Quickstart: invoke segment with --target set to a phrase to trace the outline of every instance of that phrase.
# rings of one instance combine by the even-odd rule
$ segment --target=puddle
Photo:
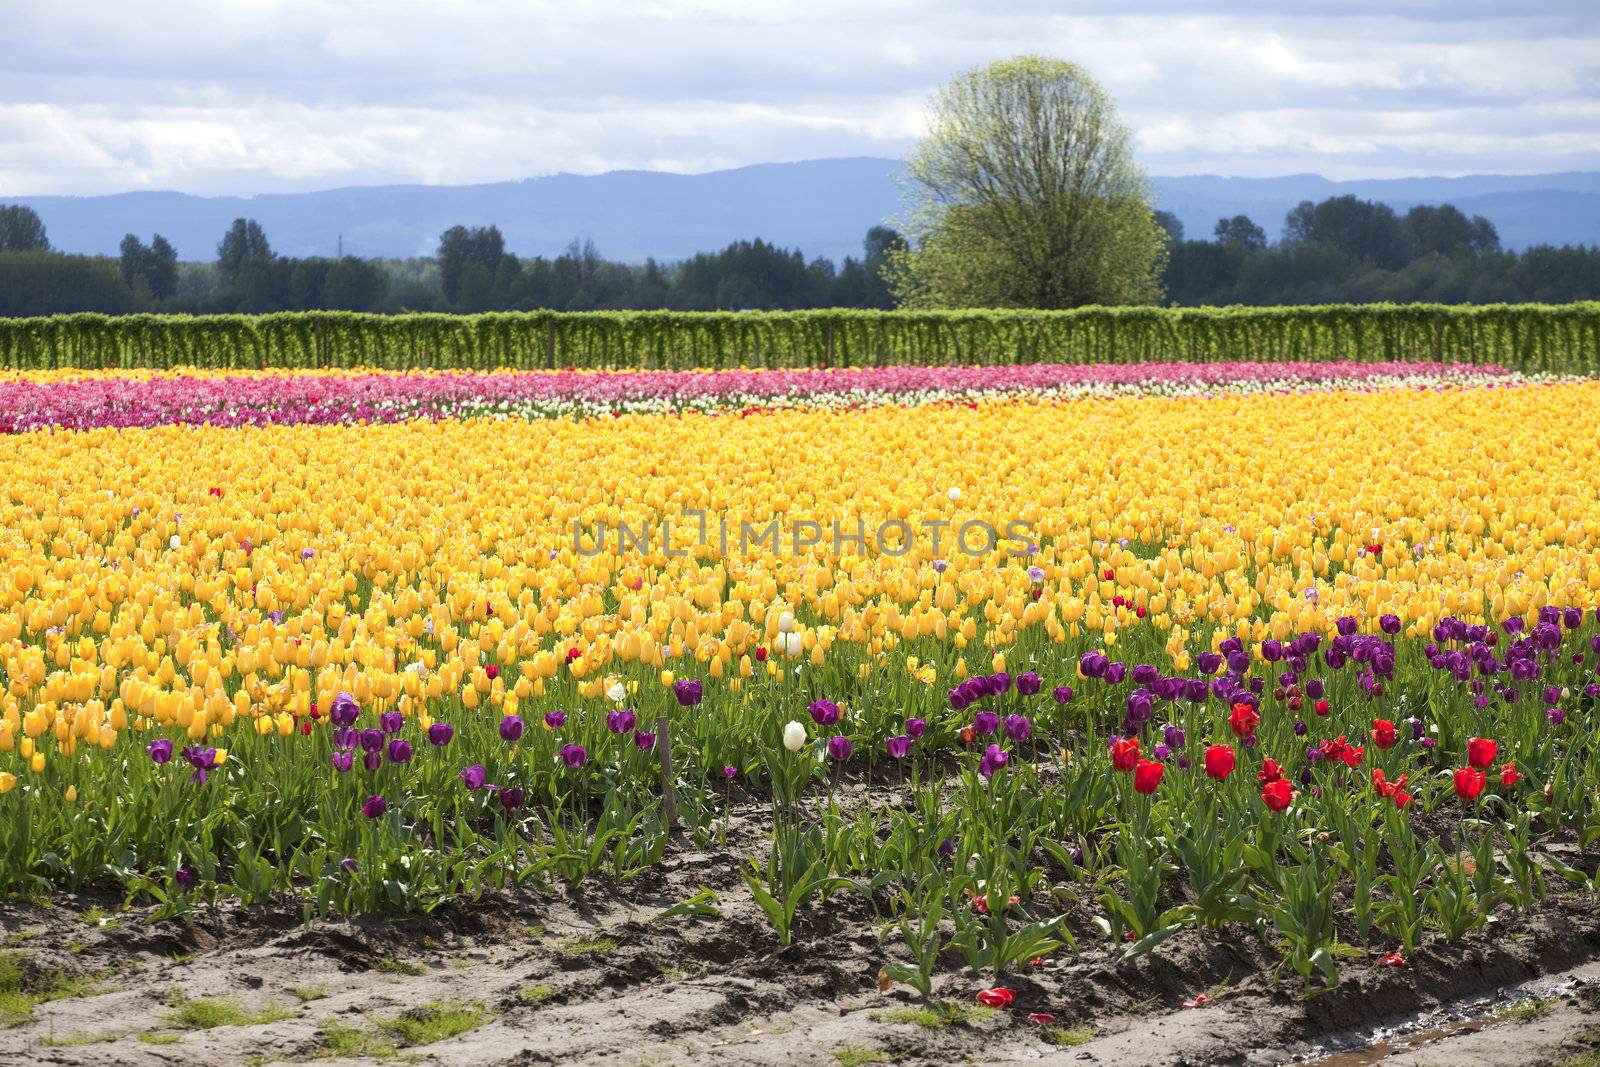
[[[1512,1021],[1519,1006],[1566,996],[1587,982],[1593,980],[1596,967],[1591,964],[1574,971],[1503,990],[1492,996],[1475,998],[1471,1002],[1425,1013],[1405,1023],[1376,1029],[1353,1039],[1366,1042],[1358,1047],[1314,1053],[1299,1062],[1317,1067],[1368,1067],[1394,1055],[1413,1051]]]
[[[1463,1034],[1477,1032],[1503,1021],[1504,1017],[1498,1014],[1457,1021],[1429,1029],[1411,1032],[1379,1040],[1364,1048],[1336,1053],[1309,1061],[1319,1067],[1366,1067],[1379,1062],[1390,1055],[1413,1050]]]

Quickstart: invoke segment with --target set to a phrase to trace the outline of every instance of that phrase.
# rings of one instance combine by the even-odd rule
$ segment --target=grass
[[[615,939],[609,937],[576,938],[562,945],[560,950],[570,955],[581,956],[585,955],[602,956],[608,955],[616,950],[619,946]]]
[[[243,1008],[233,998],[206,998],[190,999],[179,996],[173,1003],[173,1010],[164,1017],[168,1025],[189,1030],[207,1030],[225,1026],[245,1026],[271,1023],[294,1017],[294,1012],[271,1006],[254,1015]]]
[[[118,926],[120,922],[104,909],[98,906],[93,906],[82,914],[81,918],[84,923],[109,929]]]
[[[20,931],[6,936],[4,943],[8,946],[18,946],[40,935],[41,931]]]
[[[1558,998],[1535,998],[1518,1002],[1503,1009],[1500,1013],[1503,1017],[1516,1019],[1522,1021],[1530,1021],[1544,1014],[1556,1003]]]
[[[143,1032],[138,1035],[137,1040],[145,1044],[161,1046],[175,1044],[180,1040],[180,1036],[175,1034],[167,1034],[152,1032]]]
[[[92,1035],[79,1035],[60,1038],[45,1038],[39,1043],[44,1047],[79,1047],[114,1041],[126,1036],[128,1031],[118,1031],[104,1034]]]
[[[286,991],[300,1002],[305,1003],[326,998],[328,994],[323,986],[298,986],[289,987]]]
[[[1094,1037],[1095,1031],[1090,1028],[1072,1028],[1052,1025],[1045,1027],[1043,1031],[1045,1040],[1058,1046],[1071,1047],[1085,1044]]]
[[[526,925],[522,932],[525,937],[531,940],[538,940],[543,938],[546,933],[546,927],[542,924],[535,923]]]
[[[426,968],[420,965],[392,959],[381,959],[375,964],[373,969],[381,973],[411,976],[420,976],[426,973]]]
[[[912,1008],[901,1008],[879,1013],[876,1017],[882,1021],[893,1023],[913,1024],[932,1029],[957,1024],[965,1024],[979,1021],[993,1014],[994,1009],[978,1005],[969,1005],[951,1001],[943,1001]]]
[[[322,1052],[328,1057],[366,1056],[381,1059],[393,1056],[397,1052],[394,1043],[381,1035],[358,1027],[347,1026],[330,1019],[324,1026],[322,1032]]]
[[[553,996],[553,989],[548,984],[542,984],[520,991],[517,995],[517,1000],[523,1004],[533,1005],[541,1003]]]
[[[377,1023],[378,1027],[405,1047],[426,1045],[453,1037],[471,1030],[485,1022],[488,1017],[481,1005],[463,1006],[437,1002],[419,1007],[393,1019]]]
[[[851,1046],[843,1046],[832,1053],[843,1067],[859,1067],[864,1064],[886,1062],[893,1062],[893,1058],[883,1050],[859,1048]]]
[[[24,967],[26,959],[21,953],[2,953],[0,957],[0,1026],[16,1026],[25,1023],[31,1018],[34,1007],[43,1002],[93,995],[104,990],[98,990],[91,978],[71,977],[59,971],[46,971],[31,979],[27,977]]]

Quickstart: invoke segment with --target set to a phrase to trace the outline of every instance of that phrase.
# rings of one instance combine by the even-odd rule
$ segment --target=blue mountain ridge
[[[473,185],[387,185],[238,197],[204,197],[172,192],[138,192],[86,197],[46,196],[2,197],[0,201],[32,205],[42,216],[53,246],[67,252],[115,255],[123,234],[164,234],[185,260],[210,260],[225,229],[238,216],[258,219],[279,254],[305,256],[344,253],[368,257],[404,257],[434,254],[440,232],[454,224],[499,225],[511,251],[525,255],[558,253],[575,238],[591,238],[603,256],[625,262],[672,261],[751,237],[836,260],[859,254],[866,229],[900,214],[899,160],[857,157],[761,164],[693,175],[636,170],[587,175],[566,174]],[[1468,214],[1483,214],[1497,226],[1504,246],[1519,249],[1535,244],[1600,244],[1600,172],[1573,172],[1519,176],[1497,175],[1332,181],[1313,174],[1254,179],[1203,175],[1151,178],[1157,206],[1178,215],[1189,237],[1209,237],[1218,217],[1247,214],[1276,238],[1286,212],[1299,202],[1346,194],[1387,202],[1401,212],[1416,204],[1452,203]]]

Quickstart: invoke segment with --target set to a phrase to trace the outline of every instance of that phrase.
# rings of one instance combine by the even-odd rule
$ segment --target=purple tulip
[[[375,819],[381,817],[387,810],[387,802],[380,794],[369,797],[362,807],[363,813],[368,819]]]
[[[1396,615],[1392,614],[1385,614],[1380,617],[1379,622],[1380,628],[1385,634],[1392,635],[1398,633],[1402,625],[1400,618]]]
[[[631,731],[635,728],[637,721],[635,713],[630,710],[624,709],[607,713],[607,726],[609,731],[616,734],[623,734]]]
[[[174,880],[183,890],[189,890],[194,887],[198,879],[195,871],[187,866],[181,866],[174,872]]]
[[[1062,685],[1054,688],[1052,692],[1052,699],[1059,704],[1065,704],[1070,702],[1074,696],[1074,690],[1068,685]]]
[[[674,693],[680,705],[685,707],[697,705],[703,700],[703,689],[702,684],[699,680],[691,679],[683,679],[675,682],[673,687]]]
[[[403,715],[398,711],[391,711],[380,715],[380,726],[383,733],[392,735],[397,733],[403,728],[404,720]]]
[[[953,856],[956,850],[955,842],[949,838],[943,838],[937,848],[937,852],[939,856],[946,858]]]
[[[355,859],[350,857],[346,857],[341,860],[339,866],[340,870],[348,874],[352,874],[356,873],[358,869],[358,865]]]
[[[1011,740],[1019,742],[1026,740],[1031,736],[1031,723],[1026,716],[1018,715],[1007,716],[1004,722],[1006,734]]]
[[[979,712],[974,715],[973,726],[976,734],[983,736],[994,734],[999,726],[999,715],[989,712]]]
[[[449,744],[454,734],[454,728],[451,724],[444,722],[436,722],[431,724],[427,732],[428,741],[436,747],[443,747]]]
[[[359,733],[359,743],[362,748],[368,751],[376,751],[384,745],[385,736],[380,729],[367,728]]]
[[[544,723],[552,730],[559,729],[567,723],[567,713],[560,711],[550,711],[544,717]]]
[[[359,716],[360,708],[352,694],[341,691],[332,701],[329,711],[329,719],[335,726],[347,727],[353,725]]]
[[[1041,687],[1041,679],[1037,673],[1029,671],[1017,676],[1016,681],[1016,687],[1019,695],[1028,696],[1037,694]]]
[[[380,768],[382,761],[382,756],[380,752],[376,750],[364,752],[362,757],[365,770],[369,772],[375,772]]]
[[[990,743],[980,760],[979,768],[980,774],[986,777],[990,777],[998,770],[1004,767],[1008,761],[1009,755],[997,744]]]
[[[334,767],[338,772],[343,773],[350,771],[353,765],[353,754],[348,751],[338,751],[333,753],[332,758],[332,763]]]
[[[487,778],[486,768],[480,764],[473,764],[462,769],[459,773],[459,777],[469,790],[476,790],[481,788],[485,785]]]
[[[499,734],[505,742],[514,742],[522,737],[525,727],[523,722],[518,715],[503,716],[499,725]]]
[[[841,710],[838,704],[832,701],[824,699],[819,699],[808,705],[808,712],[818,726],[832,726],[838,722],[841,714]]]
[[[1553,726],[1560,726],[1564,722],[1566,715],[1565,711],[1558,707],[1552,707],[1546,710],[1547,721]]]
[[[906,734],[913,739],[922,737],[926,730],[926,720],[922,718],[907,718],[905,726]]]
[[[853,744],[847,736],[841,735],[835,735],[828,740],[826,748],[827,755],[836,761],[843,762],[849,759],[853,749]]]
[[[635,747],[640,750],[649,750],[654,746],[656,738],[655,733],[643,731],[636,731],[634,738]]]
[[[171,740],[163,738],[151,742],[148,747],[148,753],[151,760],[158,765],[163,765],[169,762],[173,756],[174,746]]]
[[[519,788],[513,787],[500,790],[498,795],[499,802],[506,811],[514,811],[521,807],[524,800],[524,791]]]
[[[389,761],[395,764],[405,764],[411,760],[413,753],[413,746],[408,742],[399,738],[394,738],[389,742],[387,753]]]
[[[569,744],[560,749],[560,757],[568,767],[576,768],[581,767],[587,762],[588,755],[584,747],[577,744]]]

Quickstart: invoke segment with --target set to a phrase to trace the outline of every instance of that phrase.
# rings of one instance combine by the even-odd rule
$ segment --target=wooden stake
[[[679,830],[679,819],[675,797],[670,738],[670,722],[668,716],[662,715],[656,719],[656,743],[659,759],[661,788],[665,814],[669,831]]]

